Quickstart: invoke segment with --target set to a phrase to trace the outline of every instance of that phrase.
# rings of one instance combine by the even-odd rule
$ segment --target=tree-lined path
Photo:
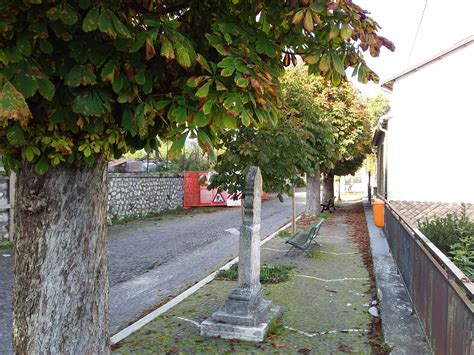
[[[108,250],[109,258],[110,304],[110,330],[112,334],[135,319],[145,310],[160,303],[201,279],[238,253],[238,237],[237,230],[241,224],[241,211],[237,209],[224,209],[216,212],[175,217],[154,218],[109,228]],[[11,354],[11,297],[13,258],[0,256],[0,354]],[[291,212],[291,200],[287,197],[282,204],[275,198],[262,204],[262,239],[290,220]],[[303,212],[305,201],[305,193],[296,193],[296,208],[298,213]]]

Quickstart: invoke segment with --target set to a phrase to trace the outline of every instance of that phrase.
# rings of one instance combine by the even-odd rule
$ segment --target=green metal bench
[[[311,257],[307,250],[310,246],[313,241],[318,245],[320,245],[315,240],[319,232],[319,230],[325,219],[320,219],[319,221],[313,224],[309,232],[301,231],[298,232],[288,240],[285,243],[291,245],[291,248],[287,251],[286,255],[295,248],[300,250],[304,252]]]

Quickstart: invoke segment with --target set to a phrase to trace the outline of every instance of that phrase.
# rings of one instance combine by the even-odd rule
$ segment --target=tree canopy
[[[301,175],[323,172],[338,175],[352,174],[361,166],[370,149],[371,129],[367,111],[359,94],[350,83],[345,81],[336,86],[321,76],[307,74],[304,65],[287,69],[281,80],[281,95],[282,107],[280,111],[282,116],[278,123],[260,128],[248,127],[224,133],[219,147],[225,151],[219,156],[215,167],[217,174],[212,181],[211,187],[218,187],[232,191],[242,189],[246,172],[251,165],[257,165],[261,168],[266,191],[282,193],[288,193],[295,182],[299,182]]]
[[[201,147],[211,153],[219,131],[238,127],[260,126],[277,121],[279,80],[283,66],[301,56],[311,72],[320,74],[337,85],[345,75],[344,69],[352,66],[361,81],[378,80],[377,75],[366,66],[362,53],[367,50],[375,57],[383,46],[393,50],[393,43],[377,35],[378,25],[365,11],[351,1],[211,0],[198,1],[118,0],[81,0],[77,1],[45,0],[4,0],[0,5],[0,153],[5,154],[5,166],[14,170],[24,161],[33,164],[37,173],[43,174],[52,166],[90,166],[101,155],[118,157],[125,152],[150,146],[157,135],[174,141],[172,151],[180,150],[187,136],[197,137]]]
[[[379,92],[376,96],[368,97],[367,102],[367,109],[370,119],[372,127],[376,127],[379,119],[390,111],[390,101],[384,96]]]

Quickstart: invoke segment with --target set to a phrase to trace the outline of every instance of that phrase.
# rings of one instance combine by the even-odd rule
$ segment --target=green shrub
[[[460,238],[458,242],[452,245],[450,253],[452,255],[451,258],[456,265],[471,279],[469,280],[474,280],[474,234],[473,234],[466,237]]]
[[[465,206],[464,205],[460,214],[452,213],[454,214],[449,214],[445,217],[436,217],[430,220],[427,219],[418,221],[418,225],[421,232],[427,236],[443,253],[448,254],[451,250],[451,246],[459,241],[460,239],[474,234],[474,223],[469,220],[466,214]]]
[[[273,284],[283,282],[288,280],[290,272],[295,267],[287,265],[267,265],[265,264],[261,266],[260,275],[260,282],[264,284],[269,283]],[[227,280],[238,280],[238,264],[235,264],[227,270],[220,270],[217,275],[217,278]]]
[[[454,263],[472,280],[474,279],[474,222],[470,221],[466,214],[466,209],[464,205],[460,214],[449,214],[445,217],[436,217],[430,220],[426,219],[418,222],[420,231],[424,234],[444,253],[451,258]]]

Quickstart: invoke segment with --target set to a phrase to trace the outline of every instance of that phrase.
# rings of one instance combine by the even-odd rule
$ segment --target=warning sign
[[[215,197],[214,195],[213,203],[224,203],[225,201],[222,195],[220,194],[222,193],[216,193]]]
[[[241,206],[242,202],[242,195],[239,191],[239,193],[228,195],[227,200],[226,202],[227,206],[232,207]]]

